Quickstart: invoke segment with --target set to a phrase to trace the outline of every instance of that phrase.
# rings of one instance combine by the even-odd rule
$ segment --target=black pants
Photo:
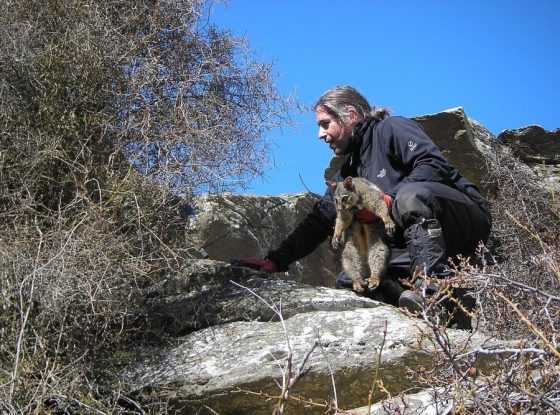
[[[490,215],[482,203],[482,199],[478,193],[472,198],[455,189],[440,183],[428,182],[418,182],[405,185],[398,191],[392,207],[392,217],[399,228],[403,229],[406,236],[406,230],[425,219],[435,219],[441,224],[447,257],[454,257],[459,254],[469,256],[473,254],[481,241],[486,242],[490,234],[491,222]],[[473,199],[478,199],[477,203]]]

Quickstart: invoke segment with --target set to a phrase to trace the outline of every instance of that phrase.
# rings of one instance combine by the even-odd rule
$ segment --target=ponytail
[[[344,121],[349,115],[350,110],[354,109],[361,118],[371,117],[379,121],[385,118],[389,115],[389,110],[385,108],[381,108],[371,107],[366,98],[353,87],[346,85],[336,86],[323,93],[316,103],[313,108],[316,112],[320,107],[339,121]]]

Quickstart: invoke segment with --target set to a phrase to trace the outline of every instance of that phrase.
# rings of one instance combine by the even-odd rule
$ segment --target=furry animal
[[[385,225],[392,224],[388,210],[383,200],[383,194],[374,184],[363,178],[354,178],[348,177],[342,182],[332,182],[328,184],[334,189],[334,197],[337,215],[332,243],[333,248],[337,249],[343,246],[342,257],[342,265],[344,270],[353,281],[353,291],[360,293],[364,292],[366,287],[366,278],[369,289],[376,289],[383,277],[390,255],[390,249],[383,238],[385,234]],[[370,223],[364,223],[355,219],[355,213],[365,208],[378,218]]]

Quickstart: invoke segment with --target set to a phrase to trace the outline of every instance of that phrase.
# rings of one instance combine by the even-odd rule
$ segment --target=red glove
[[[267,258],[251,257],[248,257],[230,261],[233,266],[239,266],[251,268],[256,270],[263,271],[269,273],[274,273],[278,271],[276,264],[271,260]]]
[[[380,195],[383,200],[389,211],[390,212],[392,208],[393,198],[389,195],[385,193],[381,192]]]
[[[377,221],[381,219],[380,217],[369,210],[368,210],[364,208],[355,213],[355,217],[359,222],[364,223],[372,223]]]
[[[364,208],[356,212],[355,217],[359,222],[366,223],[372,223],[380,219],[380,217],[367,209]],[[391,196],[385,193],[380,192],[380,196],[383,201],[387,207],[388,210],[391,211],[392,205],[393,200]]]

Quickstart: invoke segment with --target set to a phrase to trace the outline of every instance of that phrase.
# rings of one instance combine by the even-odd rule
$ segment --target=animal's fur
[[[375,289],[383,278],[390,255],[390,249],[383,238],[385,234],[385,225],[390,226],[391,222],[388,210],[383,200],[381,191],[375,185],[363,178],[354,178],[348,177],[342,182],[329,184],[334,188],[334,197],[337,215],[334,234],[332,240],[332,246],[336,249],[343,245],[342,258],[342,265],[344,270],[353,281],[353,290],[357,292],[364,292],[366,285],[365,279],[369,279],[367,284],[370,289]],[[355,213],[364,208],[378,216],[379,220],[369,223],[362,223],[354,219]]]

